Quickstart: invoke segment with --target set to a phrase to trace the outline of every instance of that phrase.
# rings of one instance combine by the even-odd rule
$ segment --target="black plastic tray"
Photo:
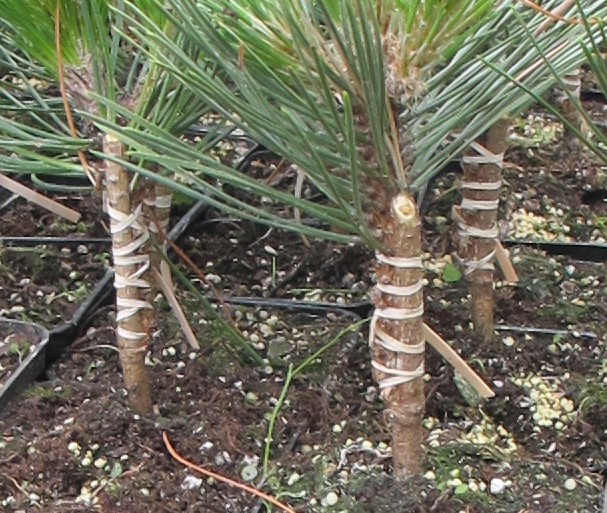
[[[45,353],[49,339],[49,332],[43,327],[37,324],[8,319],[0,318],[0,340],[4,340],[7,336],[17,333],[23,335],[33,349],[21,364],[8,378],[2,385],[0,396],[0,415],[11,399],[24,387],[44,371],[44,359],[40,356]]]
[[[3,385],[0,389],[0,416],[2,415],[10,401],[16,397],[31,383],[43,375],[45,371],[86,328],[93,313],[100,307],[110,303],[114,299],[113,276],[113,271],[109,270],[97,284],[89,296],[79,307],[70,321],[53,329],[48,332],[45,330],[46,335],[40,342],[34,352],[30,354]],[[195,204],[177,223],[167,236],[174,241],[180,238],[190,225],[208,209],[207,205],[202,201]],[[45,243],[58,243],[63,245],[66,239],[60,238],[56,240],[49,240]]]

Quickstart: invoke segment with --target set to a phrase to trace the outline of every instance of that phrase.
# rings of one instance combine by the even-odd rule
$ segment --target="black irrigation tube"
[[[600,263],[607,262],[607,244],[601,243],[576,243],[518,240],[514,239],[506,239],[502,243],[508,247],[528,247],[544,251],[548,254],[559,256],[567,256],[576,260]],[[71,246],[82,245],[109,246],[112,238],[106,237],[0,237],[0,246],[9,247],[31,247],[41,245],[52,245]],[[215,218],[205,221],[205,223],[220,223],[236,220],[231,218]],[[314,220],[303,219],[302,224],[315,226],[319,223]]]
[[[208,296],[209,300],[215,303],[219,303],[223,302],[227,304],[255,307],[284,309],[315,314],[321,314],[329,311],[346,312],[358,318],[364,318],[368,316],[372,309],[371,303],[367,301],[363,301],[347,304],[342,304],[327,302],[316,302],[260,297],[230,297],[232,296],[218,297]]]
[[[517,326],[500,325],[496,325],[494,330],[499,331],[526,334],[534,334],[556,336],[554,335],[570,336],[576,338],[582,338],[596,340],[598,337],[596,333],[587,331],[565,330],[554,329]]]
[[[40,245],[69,246],[83,245],[106,246],[111,246],[111,238],[107,237],[0,237],[0,246],[11,247],[31,247]],[[208,208],[204,202],[200,201],[193,206],[179,221],[174,227],[168,237],[179,238],[195,219],[199,218]]]
[[[257,142],[241,159],[236,167],[236,170],[243,171],[247,169],[252,163],[256,159],[264,157],[271,157],[276,156],[276,154],[261,144]]]
[[[101,245],[105,245],[109,246],[111,243],[111,238],[104,238],[84,237],[80,238],[72,237],[0,237],[0,246],[11,247],[29,247],[41,245],[69,246],[80,245],[92,245],[96,246]]]
[[[601,263],[607,262],[607,244],[597,243],[577,243],[557,242],[535,241],[509,239],[503,240],[504,246],[512,247],[516,246],[537,249],[545,252],[550,255],[567,256],[580,261],[585,261]]]
[[[36,349],[13,373],[0,389],[0,417],[10,401],[14,398],[31,383],[40,377],[44,372],[82,332],[96,310],[112,301],[114,296],[113,281],[113,270],[108,270],[104,276],[97,284],[87,299],[82,303],[73,316],[70,321],[53,329],[48,332],[48,338],[40,343]],[[192,223],[208,209],[208,205],[201,200],[193,206],[176,224],[167,236],[172,240],[178,240]]]
[[[368,301],[361,301],[353,303],[340,304],[327,302],[315,302],[270,298],[244,297],[223,297],[219,298],[209,297],[209,300],[216,303],[223,302],[227,304],[255,307],[286,309],[314,314],[326,313],[327,311],[348,312],[357,318],[365,318],[371,315],[373,305]],[[596,333],[588,331],[564,330],[547,328],[501,325],[496,325],[495,330],[499,332],[508,332],[526,334],[547,335],[552,336],[559,335],[596,340],[598,337]]]

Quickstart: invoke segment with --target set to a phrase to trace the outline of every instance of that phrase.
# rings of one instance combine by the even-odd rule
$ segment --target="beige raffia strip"
[[[137,266],[134,272],[126,276],[114,272],[114,283],[116,289],[129,288],[150,289],[150,283],[142,277],[148,270],[150,266],[150,256],[136,253],[149,240],[149,234],[146,229],[138,237],[128,244],[120,248],[113,248],[113,261],[115,267]],[[127,340],[140,340],[146,337],[147,333],[131,331],[120,326],[121,322],[134,316],[144,309],[153,309],[152,305],[145,300],[130,298],[117,298],[117,310],[116,321],[118,325],[117,334]],[[110,233],[116,234],[126,230],[141,231],[142,227],[140,220],[143,206],[139,205],[129,214],[125,214],[107,205],[107,209],[110,220]],[[147,351],[144,346],[136,351]]]
[[[379,252],[376,252],[376,258],[380,263],[401,269],[416,269],[414,268],[422,269],[422,260],[421,256],[417,257],[395,257],[387,256]]]
[[[502,184],[502,180],[491,182],[485,182],[463,181],[459,184],[461,189],[466,189],[484,191],[494,191],[499,190]]]
[[[379,383],[379,388],[384,389],[393,387],[408,383],[423,376],[424,374],[424,367],[422,363],[414,371],[408,371],[390,368],[384,366],[374,360],[372,362],[373,368],[390,376],[390,377],[382,379]]]
[[[492,228],[483,229],[472,226],[466,223],[459,210],[483,210],[488,211],[497,209],[499,205],[499,199],[493,200],[482,200],[467,198],[463,198],[460,205],[452,209],[452,219],[457,223],[459,236],[463,238],[470,237],[486,239],[494,239],[496,243],[499,231],[496,223]],[[476,142],[470,145],[480,155],[462,157],[462,161],[466,164],[492,164],[502,169],[504,165],[504,153],[495,154],[482,145]],[[479,259],[463,259],[455,252],[455,259],[464,269],[464,274],[468,275],[478,270],[494,271],[493,261],[496,254],[495,249]],[[483,182],[465,181],[460,184],[460,188],[481,191],[498,191],[503,181],[499,180],[492,182]]]
[[[412,285],[406,286],[395,286],[387,284],[381,282],[376,284],[376,288],[381,292],[388,295],[403,297],[407,297],[411,296],[420,291],[423,287],[423,281],[419,280],[418,282]]]
[[[479,143],[477,142],[470,143],[470,148],[477,152],[479,154],[475,156],[466,155],[462,156],[462,162],[466,164],[493,164],[497,166],[501,169],[503,169],[504,157],[504,153],[495,154]]]
[[[452,208],[452,218],[456,223],[458,227],[458,232],[460,237],[471,236],[481,238],[495,239],[495,249],[492,256],[495,258],[508,283],[513,284],[517,283],[519,279],[515,269],[510,259],[508,254],[501,243],[498,239],[499,231],[497,227],[486,229],[481,229],[468,225],[460,214],[457,205]],[[486,262],[472,261],[472,267],[470,271],[466,270],[466,274],[476,269],[493,270],[493,264],[489,267]],[[462,258],[455,254],[455,257],[458,263],[462,263]]]
[[[172,194],[165,195],[157,196],[153,199],[148,198],[144,200],[145,204],[152,207],[158,208],[162,208],[167,209],[171,207],[172,203]],[[149,231],[153,233],[159,233],[158,227],[156,225],[153,221],[150,221],[148,225]],[[162,229],[166,232],[170,220],[168,218],[166,219],[159,220],[159,223]]]
[[[416,308],[396,308],[392,307],[376,308],[370,325],[369,342],[370,347],[377,345],[388,351],[403,354],[423,354],[425,347],[425,342],[415,345],[405,344],[385,332],[377,322],[382,319],[400,321],[416,319],[423,316],[423,304]],[[387,367],[373,359],[372,364],[373,368],[388,376],[379,382],[379,388],[383,389],[405,384],[423,376],[424,372],[423,361],[415,370],[409,371]],[[388,256],[381,253],[376,253],[377,260],[383,264],[402,269],[422,269],[422,256],[410,258]],[[422,290],[423,284],[421,280],[409,286],[398,286],[380,283],[375,286],[379,291],[385,294],[400,297],[410,297]]]
[[[459,265],[464,268],[464,274],[468,275],[475,271],[492,271],[495,269],[493,264],[493,260],[496,254],[495,249],[485,256],[479,259],[468,259],[464,260],[455,252],[454,257]]]
[[[399,320],[408,320],[418,318],[423,315],[423,306],[414,309],[406,308],[392,308],[376,309],[371,322],[369,336],[369,346],[378,345],[388,351],[404,354],[422,354],[425,350],[425,342],[430,343],[462,376],[482,397],[486,398],[494,396],[494,392],[466,362],[435,332],[425,324],[423,325],[424,335],[424,341],[415,345],[407,345],[383,331],[378,324],[378,320],[382,319]],[[424,368],[423,364],[411,371],[407,371],[389,368],[373,360],[372,367],[388,376],[379,383],[380,390],[407,383],[424,376]],[[379,283],[376,286],[379,291],[386,294],[401,297],[409,297],[419,292],[424,285],[421,280],[414,284],[402,287]],[[382,254],[378,260],[387,265],[393,265],[400,268],[422,268],[421,258],[405,258],[389,257]]]
[[[458,227],[459,237],[472,237],[492,239],[497,239],[499,232],[497,225],[488,229],[482,229],[469,225],[464,219],[460,212],[460,207],[454,206],[452,209],[452,220],[455,221]]]
[[[470,237],[493,239],[497,242],[499,231],[496,224],[493,228],[487,229],[480,229],[467,224],[459,212],[460,207],[454,206],[452,209],[452,218],[456,223],[458,227],[458,235],[463,238]],[[454,253],[454,257],[458,264],[464,268],[464,274],[468,275],[477,270],[494,271],[493,260],[496,253],[494,249],[484,257],[478,260],[461,258],[457,253]]]
[[[495,210],[499,205],[499,199],[493,200],[479,200],[467,198],[463,198],[460,205],[460,208],[470,210]]]

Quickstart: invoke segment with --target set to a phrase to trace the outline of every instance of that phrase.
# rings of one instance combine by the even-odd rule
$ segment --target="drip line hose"
[[[31,247],[41,245],[73,246],[76,245],[111,245],[111,238],[102,238],[84,237],[80,238],[68,237],[0,237],[0,246],[9,247]]]
[[[581,90],[580,95],[580,99],[584,101],[596,101],[604,103],[607,99],[604,91],[601,89],[593,87],[589,87]]]
[[[223,302],[229,304],[245,306],[284,309],[304,312],[312,314],[322,314],[328,311],[345,311],[358,318],[363,318],[368,317],[372,309],[372,304],[368,301],[363,301],[347,304],[342,304],[326,302],[314,302],[272,298],[256,297],[222,297],[218,298],[207,295],[207,299],[212,302],[217,303]]]
[[[564,330],[545,328],[541,328],[518,326],[499,325],[495,326],[495,331],[500,331],[527,334],[535,334],[555,336],[555,335],[570,336],[577,338],[584,338],[594,340],[598,338],[597,333],[586,331],[578,332],[574,330]]]
[[[247,170],[250,166],[254,159],[266,156],[266,157],[275,156],[276,154],[261,144],[257,142],[242,158],[237,165],[235,169],[242,172]]]
[[[246,297],[224,297],[218,298],[207,296],[210,301],[215,303],[224,302],[228,304],[256,307],[284,309],[304,312],[312,314],[323,314],[329,311],[348,312],[357,319],[369,317],[374,306],[368,301],[361,301],[348,304],[341,304],[325,302],[315,302],[268,298]],[[547,335],[551,336],[558,335],[597,340],[598,334],[588,331],[562,330],[558,329],[502,325],[496,325],[495,330],[499,332],[505,332],[526,334]]]
[[[40,245],[67,246],[85,245],[106,246],[111,246],[111,238],[97,237],[0,237],[0,246],[11,247],[31,247]],[[187,228],[191,225],[193,221],[201,216],[208,210],[208,205],[201,201],[195,204],[174,226],[169,235],[172,241],[179,238]]]
[[[510,239],[506,239],[502,243],[508,247],[518,246],[531,248],[543,251],[550,255],[565,256],[581,261],[602,263],[607,261],[607,244],[601,243],[578,243],[554,242]]]

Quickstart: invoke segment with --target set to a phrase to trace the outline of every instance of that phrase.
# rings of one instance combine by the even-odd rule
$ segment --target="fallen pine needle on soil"
[[[180,456],[175,450],[170,441],[166,432],[163,432],[163,441],[170,455],[177,461],[183,465],[204,475],[212,478],[220,482],[225,483],[233,487],[238,488],[269,502],[287,513],[298,513],[288,506],[274,498],[257,489],[238,482],[226,477],[200,467]]]

